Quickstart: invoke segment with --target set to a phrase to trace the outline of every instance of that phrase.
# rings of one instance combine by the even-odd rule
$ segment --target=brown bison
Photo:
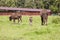
[[[18,24],[21,20],[22,23],[22,15],[17,13],[12,13],[10,17],[9,18],[10,21],[14,20],[13,21],[15,24],[15,20],[18,20]]]
[[[47,22],[48,16],[47,10],[44,9],[44,11],[43,9],[40,15],[41,15],[41,25],[42,25],[46,24],[47,26]]]

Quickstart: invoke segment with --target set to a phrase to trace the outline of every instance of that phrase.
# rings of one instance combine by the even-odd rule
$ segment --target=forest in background
[[[49,9],[54,13],[60,13],[60,0],[0,0],[0,7],[11,7],[24,8],[30,8],[43,9]]]

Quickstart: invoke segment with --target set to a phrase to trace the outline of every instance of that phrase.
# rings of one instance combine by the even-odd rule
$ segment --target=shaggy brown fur
[[[10,21],[14,20],[13,21],[15,24],[15,20],[18,20],[18,24],[20,21],[20,19],[22,23],[22,18],[21,20],[22,16],[21,15],[14,13],[12,13],[12,14],[9,18]]]
[[[45,25],[47,25],[48,13],[47,14],[46,10],[42,10],[44,11],[41,13],[41,25],[47,24]]]

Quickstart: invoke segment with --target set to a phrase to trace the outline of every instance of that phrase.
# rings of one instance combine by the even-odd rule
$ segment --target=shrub
[[[59,22],[60,24],[60,18],[58,16],[56,19],[55,17],[52,21],[52,23],[58,24]]]

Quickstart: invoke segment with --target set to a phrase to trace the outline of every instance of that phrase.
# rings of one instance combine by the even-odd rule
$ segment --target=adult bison
[[[42,10],[40,16],[41,14],[41,25],[47,25],[48,13],[46,9],[44,9]]]
[[[14,20],[13,21],[15,24],[15,20],[18,20],[18,24],[21,20],[22,23],[22,15],[18,13],[12,13],[10,17],[9,18],[10,21]]]

